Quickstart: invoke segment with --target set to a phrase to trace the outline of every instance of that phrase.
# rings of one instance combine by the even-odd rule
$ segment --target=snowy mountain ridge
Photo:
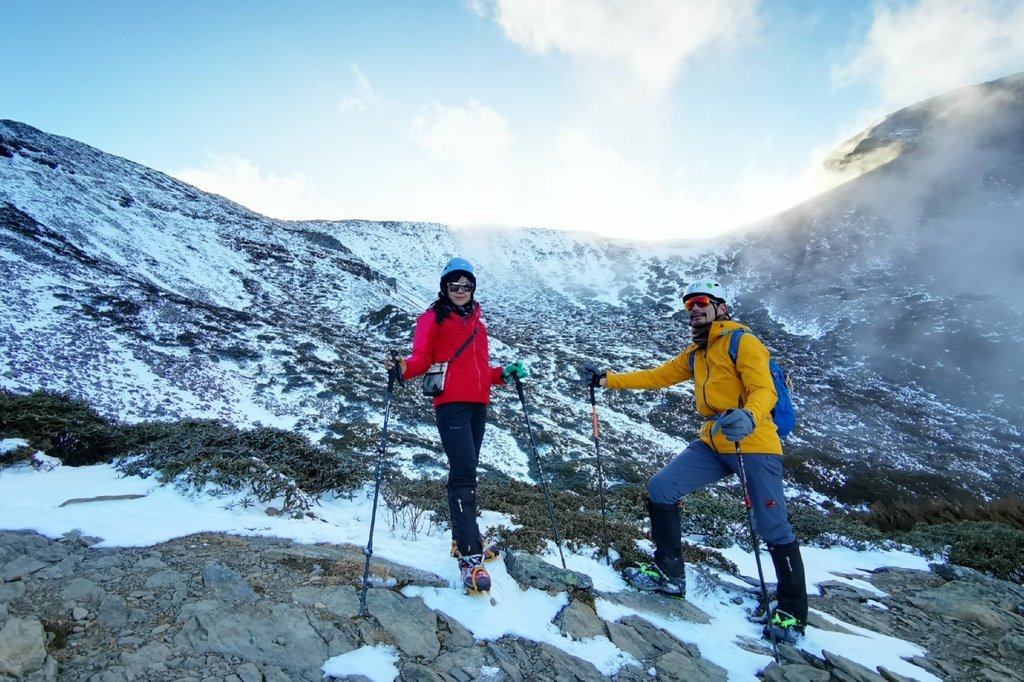
[[[789,367],[797,385],[798,429],[787,444],[788,462],[800,481],[836,497],[859,474],[891,472],[891,490],[942,495],[950,490],[995,497],[1018,488],[1022,367],[1017,349],[1024,327],[1020,229],[1024,222],[1024,78],[1019,75],[918,104],[912,113],[920,132],[885,164],[801,206],[726,239],[649,244],[537,229],[469,229],[427,223],[274,221],[137,164],[14,121],[0,121],[0,272],[4,277],[0,388],[66,390],[107,414],[131,421],[199,417],[296,429],[314,438],[343,434],[354,448],[375,448],[386,383],[380,362],[387,348],[408,352],[414,319],[434,297],[440,268],[452,254],[475,263],[495,362],[523,359],[531,371],[526,393],[541,453],[559,476],[588,472],[593,456],[587,395],[577,370],[588,359],[622,370],[654,366],[671,358],[690,342],[679,294],[693,275],[714,272],[734,291],[736,318],[752,327]],[[599,404],[609,479],[629,482],[676,451],[696,432],[691,387],[684,385],[661,392],[607,392]],[[439,475],[443,468],[428,402],[413,385],[396,391],[393,453],[409,471]],[[529,445],[516,392],[496,386],[483,468],[499,476],[530,477]],[[907,109],[865,134],[850,155],[865,154],[906,128]]]

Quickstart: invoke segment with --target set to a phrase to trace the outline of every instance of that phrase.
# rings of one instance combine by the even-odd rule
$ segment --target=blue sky
[[[274,217],[418,220],[472,226],[496,224],[591,231],[611,236],[653,239],[713,235],[783,210],[839,181],[819,172],[822,156],[884,114],[947,90],[1024,70],[1024,6],[1016,0],[896,0],[825,2],[806,0],[457,0],[379,2],[315,0],[178,0],[164,4],[121,0],[0,0],[5,27],[0,53],[5,73],[0,115],[70,137],[173,175]]]

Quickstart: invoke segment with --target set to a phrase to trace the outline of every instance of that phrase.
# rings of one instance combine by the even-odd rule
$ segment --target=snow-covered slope
[[[891,161],[806,204],[740,234],[710,242],[651,244],[535,229],[456,229],[430,223],[275,221],[124,159],[11,121],[0,121],[0,296],[0,386],[19,391],[43,388],[70,392],[125,420],[214,417],[245,425],[257,422],[300,430],[316,438],[331,431],[355,448],[375,448],[387,382],[379,362],[387,348],[408,351],[413,321],[435,295],[439,270],[452,254],[474,261],[496,362],[523,358],[531,372],[525,393],[541,456],[562,482],[587,479],[593,465],[589,396],[578,380],[578,368],[587,358],[621,370],[652,366],[670,358],[689,342],[678,293],[697,272],[717,272],[736,293],[736,318],[753,326],[792,370],[802,419],[787,448],[801,478],[837,495],[847,477],[868,469],[926,481],[931,479],[989,495],[1016,489],[1019,478],[1022,302],[1024,141],[1022,78],[1017,76],[916,105],[914,134],[901,134],[905,111],[862,135],[846,162],[901,137]],[[691,437],[697,424],[689,386],[653,393],[610,393],[601,397],[602,453],[612,480],[638,481]],[[497,387],[483,466],[514,478],[535,475],[522,410],[514,391]],[[411,470],[439,473],[441,463],[428,402],[413,385],[396,391],[392,452]]]

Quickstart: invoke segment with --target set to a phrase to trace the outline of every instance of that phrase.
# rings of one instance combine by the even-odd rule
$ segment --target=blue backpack
[[[796,423],[796,412],[791,393],[791,382],[787,374],[774,358],[769,359],[769,368],[778,397],[776,405],[771,411],[771,415],[776,425],[779,437],[784,439],[790,435]],[[733,330],[725,333],[730,334],[729,354],[735,366],[737,360],[740,340],[743,334],[750,333],[745,330]],[[689,357],[689,366],[692,373],[694,370],[694,356],[692,352]]]

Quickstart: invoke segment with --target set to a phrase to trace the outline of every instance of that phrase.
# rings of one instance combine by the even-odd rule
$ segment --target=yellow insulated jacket
[[[659,389],[693,379],[697,410],[704,417],[712,420],[728,409],[742,407],[750,411],[754,418],[755,430],[739,444],[744,454],[782,454],[782,445],[770,413],[778,398],[769,369],[770,352],[753,333],[741,335],[736,364],[729,355],[729,333],[734,330],[750,331],[748,327],[733,321],[717,321],[712,323],[706,350],[692,343],[676,357],[656,368],[628,373],[607,372],[606,383],[608,389]],[[700,438],[717,452],[735,454],[735,444],[728,441],[720,431],[712,437],[713,421],[705,421],[700,430]],[[691,373],[689,357],[693,353],[695,369]]]

